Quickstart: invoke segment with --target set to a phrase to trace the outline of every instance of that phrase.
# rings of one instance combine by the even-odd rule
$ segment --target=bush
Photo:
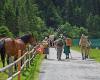
[[[13,37],[12,31],[11,33],[8,28],[5,26],[1,26],[0,29],[0,36]]]

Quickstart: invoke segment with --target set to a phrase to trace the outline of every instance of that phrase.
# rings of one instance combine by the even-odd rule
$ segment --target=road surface
[[[57,57],[56,55],[57,53],[55,49],[56,48],[50,48],[50,53],[47,60],[44,60],[42,63],[40,71],[39,80],[100,80],[100,64],[95,62],[95,61],[91,59],[85,60],[81,60],[81,54],[79,52],[72,50],[71,51],[72,59],[70,56],[70,59],[66,60],[65,57],[64,53],[62,53],[62,61],[58,61],[56,57]]]

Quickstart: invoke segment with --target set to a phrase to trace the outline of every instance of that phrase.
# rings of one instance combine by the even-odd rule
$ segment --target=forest
[[[31,32],[39,38],[37,39],[41,39],[45,37],[43,36],[47,36],[51,34],[57,34],[62,33],[69,36],[73,38],[79,38],[82,33],[86,34],[87,35],[91,38],[100,38],[100,4],[100,0],[0,0],[0,35],[5,34],[3,35],[15,37],[22,35],[26,33]]]

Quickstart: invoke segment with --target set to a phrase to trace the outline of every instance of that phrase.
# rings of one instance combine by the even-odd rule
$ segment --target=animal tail
[[[1,40],[0,43],[0,48],[1,60],[3,64],[3,68],[5,65],[5,40]]]

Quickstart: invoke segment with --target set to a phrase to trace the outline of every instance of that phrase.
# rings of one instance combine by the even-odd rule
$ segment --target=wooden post
[[[18,71],[21,71],[21,61],[19,61],[18,64]],[[22,57],[21,56],[21,50],[19,50],[18,53],[18,58]],[[20,78],[20,72],[18,75],[18,80],[22,80]]]

